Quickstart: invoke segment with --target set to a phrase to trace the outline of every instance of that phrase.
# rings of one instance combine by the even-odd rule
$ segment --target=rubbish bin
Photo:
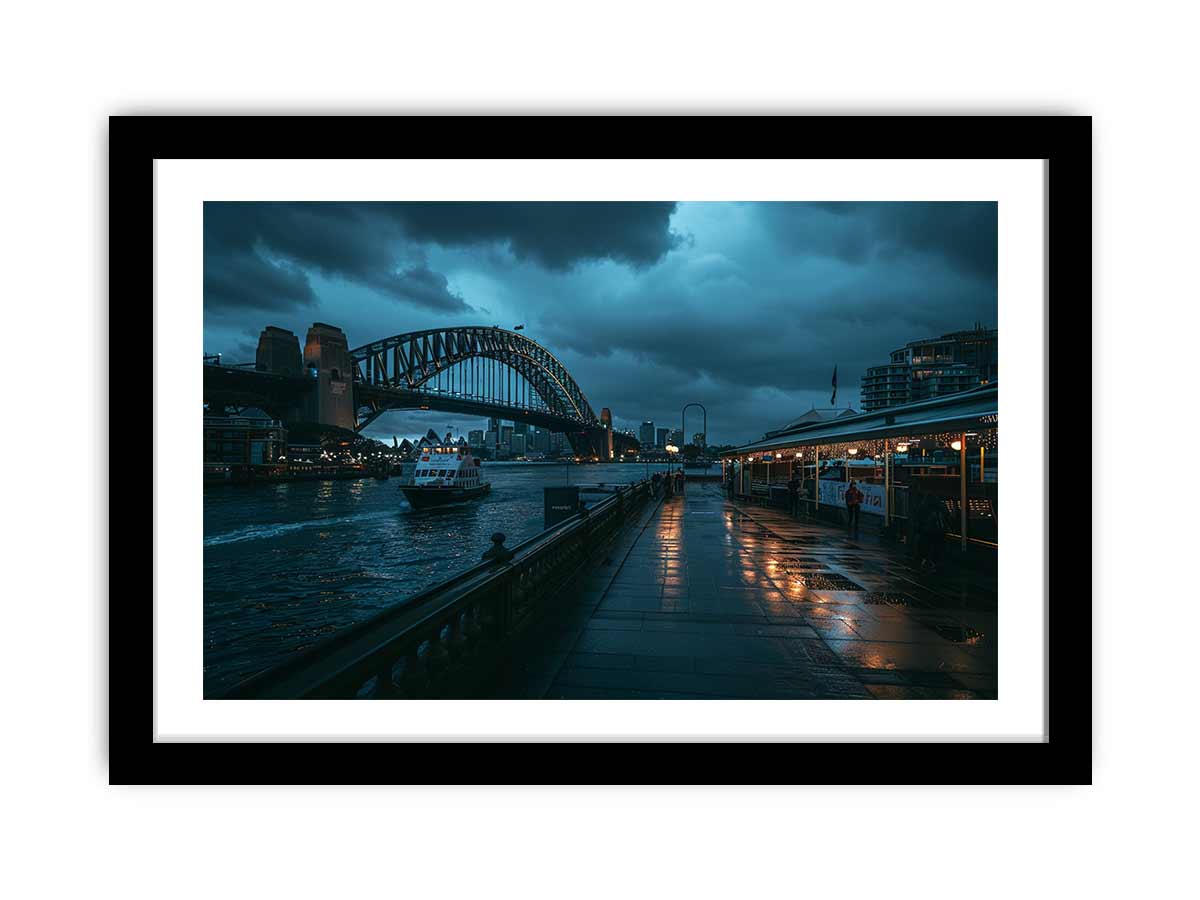
[[[544,528],[548,529],[573,516],[579,511],[579,486],[544,487]]]

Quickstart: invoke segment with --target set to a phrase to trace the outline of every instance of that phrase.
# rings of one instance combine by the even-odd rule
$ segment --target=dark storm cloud
[[[246,331],[276,323],[302,335],[314,319],[342,326],[352,347],[393,334],[445,325],[526,323],[525,334],[550,348],[566,365],[596,410],[608,405],[618,421],[635,426],[645,417],[674,429],[683,403],[697,400],[708,406],[710,440],[733,443],[756,437],[815,405],[828,406],[831,369],[839,366],[839,404],[857,404],[860,376],[906,342],[997,321],[996,212],[995,203],[881,203],[472,204],[257,204],[228,221],[229,204],[218,204],[206,229],[206,251],[222,263],[206,274],[206,310],[219,314],[206,321],[206,350],[245,356]],[[377,426],[383,433],[394,427],[385,416]]]
[[[417,252],[415,260],[406,260],[396,247],[403,235],[395,222],[373,210],[371,205],[298,203],[205,203],[205,309],[220,313],[228,308],[274,310],[313,304],[315,297],[309,276],[316,274],[365,285],[393,299],[452,314],[471,310],[462,297],[450,290],[446,276],[431,271]]]
[[[946,264],[970,275],[995,279],[997,265],[997,208],[995,202],[822,202],[809,204],[776,203],[764,204],[764,210],[776,228],[779,237],[801,249],[824,249],[850,263],[865,264],[873,260],[888,261],[909,253],[930,255],[944,260]]]
[[[306,274],[296,266],[287,262],[270,262],[252,250],[232,249],[217,256],[206,249],[204,272],[204,298],[206,313],[252,308],[264,310],[289,310],[296,307],[312,305],[316,299]]]
[[[506,248],[517,261],[526,261],[554,271],[566,271],[580,262],[607,259],[638,268],[653,264],[683,240],[669,228],[674,203],[213,203],[205,203],[205,308],[214,313],[243,308],[274,310],[313,304],[315,297],[309,275],[316,274],[363,285],[391,298],[421,308],[448,313],[464,313],[472,310],[466,299],[452,289],[446,276],[429,268],[423,246]]]
[[[397,219],[411,238],[452,247],[504,243],[518,260],[528,260],[552,270],[565,270],[583,261],[607,259],[637,267],[652,265],[685,239],[670,230],[670,220],[677,203],[576,202],[541,202],[519,203],[465,202],[461,203],[409,203],[385,204],[387,213]]]

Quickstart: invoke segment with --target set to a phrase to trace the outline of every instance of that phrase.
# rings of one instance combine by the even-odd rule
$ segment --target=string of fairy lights
[[[728,459],[743,464],[794,463],[813,465],[819,457],[821,463],[850,460],[855,461],[880,460],[890,454],[895,461],[899,457],[912,461],[917,458],[942,457],[961,451],[965,435],[968,454],[998,450],[998,428],[980,428],[964,433],[959,431],[922,434],[916,437],[893,437],[858,440],[809,446],[777,447],[766,450],[740,454]]]

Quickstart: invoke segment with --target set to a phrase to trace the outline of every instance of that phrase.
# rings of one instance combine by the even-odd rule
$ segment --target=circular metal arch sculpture
[[[368,386],[414,391],[454,366],[474,359],[493,360],[508,367],[527,382],[553,415],[573,421],[586,428],[597,426],[598,420],[581,389],[562,363],[546,348],[521,334],[496,327],[464,326],[406,333],[379,340],[350,351],[355,369],[355,381]]]
[[[692,402],[685,405],[681,412],[681,431],[683,435],[683,440],[685,444],[690,443],[687,441],[685,420],[687,409],[694,406],[699,407],[702,411],[703,416],[702,433],[707,441],[707,411],[703,404],[696,402]]]

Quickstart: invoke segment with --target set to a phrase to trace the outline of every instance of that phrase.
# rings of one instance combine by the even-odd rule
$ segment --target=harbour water
[[[209,488],[204,494],[204,696],[215,697],[236,682],[343,628],[477,563],[495,531],[504,532],[509,547],[543,530],[543,487],[566,484],[622,484],[639,480],[666,467],[642,464],[563,465],[484,462],[484,477],[492,483],[491,492],[480,501],[419,512],[410,509],[398,488],[399,480],[322,481]]]

